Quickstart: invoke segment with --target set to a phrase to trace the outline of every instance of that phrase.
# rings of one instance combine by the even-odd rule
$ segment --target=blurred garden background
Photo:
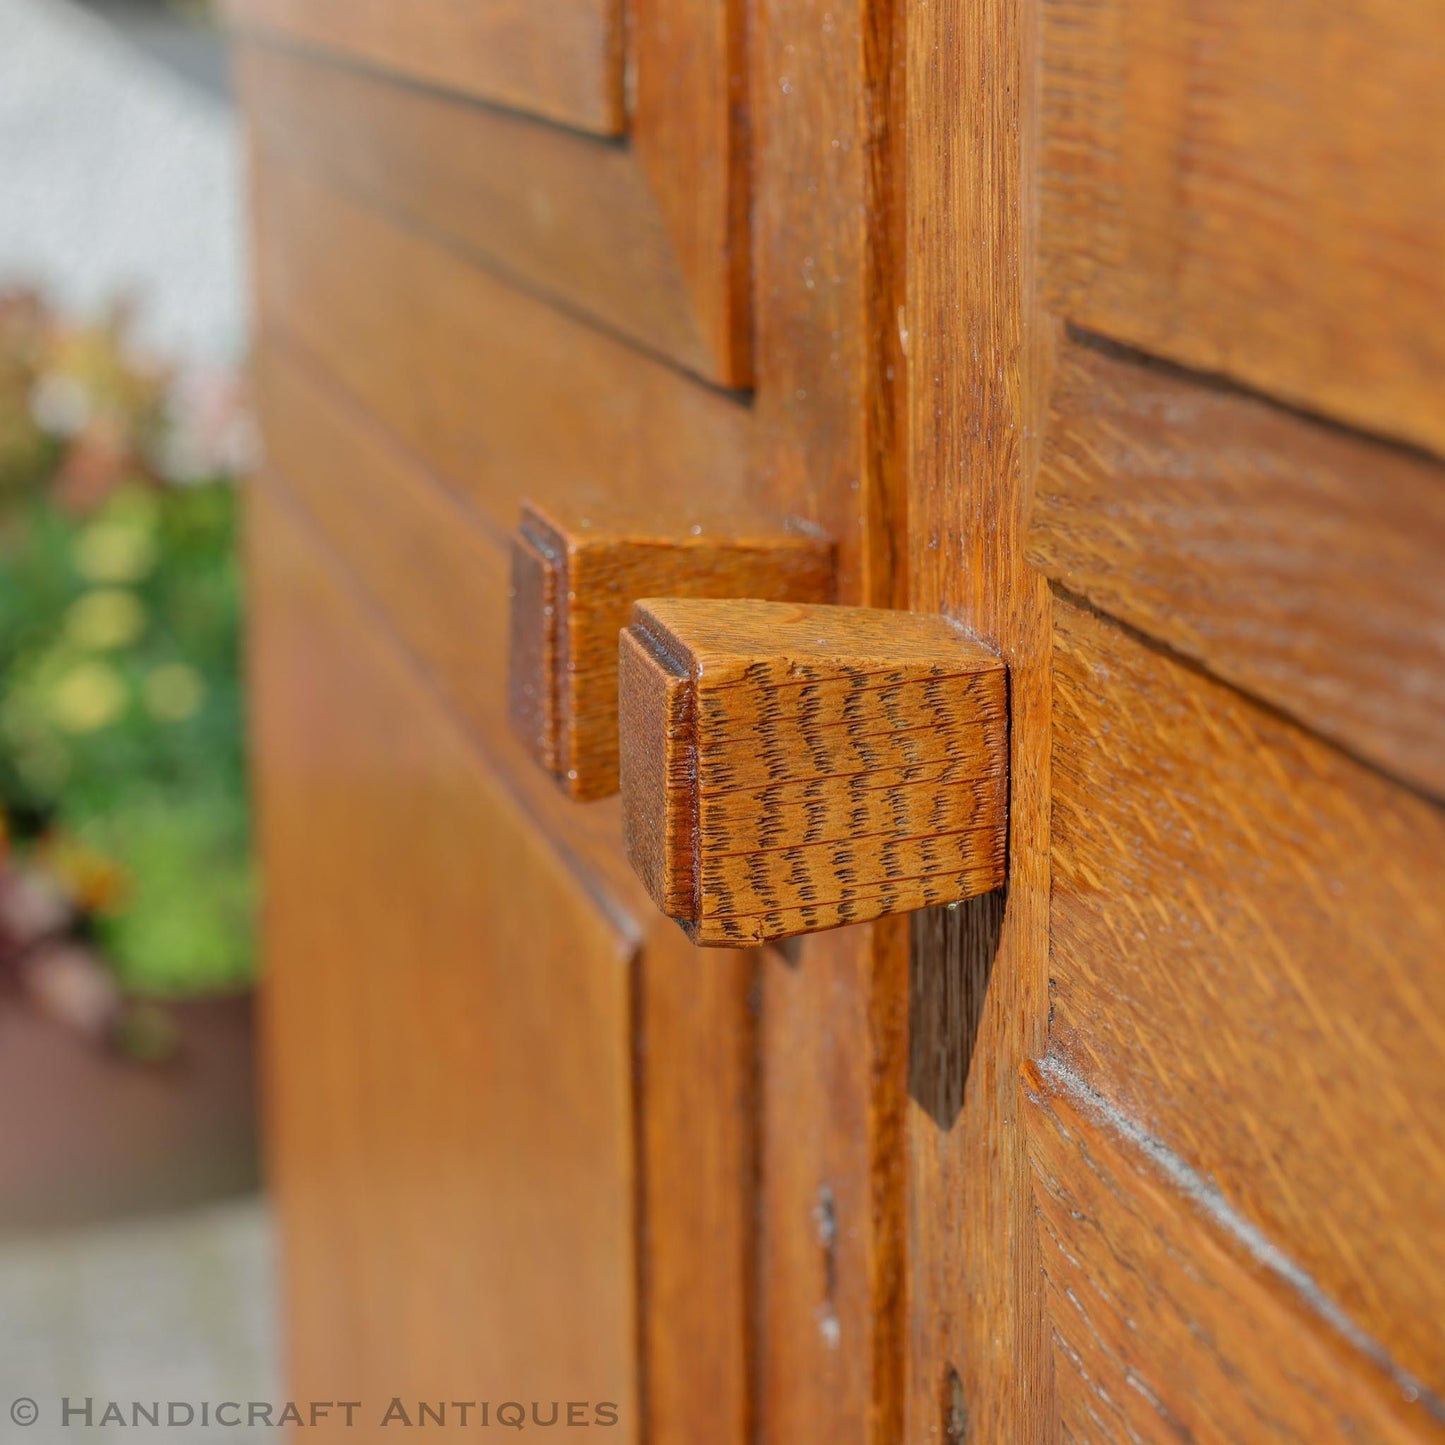
[[[206,6],[161,0],[0,0],[0,1022],[0,1392],[10,1395],[274,1394],[269,1222],[258,1188],[252,1048],[256,899],[245,766],[244,605],[237,554],[241,488],[256,447],[246,394],[239,153],[221,36]],[[25,1438],[50,1439],[44,1421]]]

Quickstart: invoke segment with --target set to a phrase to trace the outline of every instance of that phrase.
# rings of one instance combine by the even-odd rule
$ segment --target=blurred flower
[[[101,588],[83,594],[71,606],[66,617],[66,633],[75,644],[84,649],[103,650],[127,646],[140,636],[146,626],[146,613],[143,605],[133,592],[118,588]]]
[[[41,1009],[59,1022],[97,1039],[106,1037],[117,1026],[122,1010],[120,990],[114,978],[101,959],[90,949],[79,943],[58,939],[39,946],[24,959],[23,975],[28,994]]]
[[[112,857],[70,834],[53,832],[45,837],[37,851],[37,858],[64,890],[69,899],[81,910],[91,913],[104,914],[113,912],[124,903],[130,890],[130,878],[124,867]]]
[[[69,928],[73,917],[73,906],[67,890],[52,874],[42,868],[7,866],[0,873],[0,952],[20,951],[31,946],[42,938],[60,933]]]
[[[121,675],[108,664],[100,662],[84,662],[73,668],[60,679],[50,695],[50,712],[57,725],[70,733],[88,733],[107,726],[120,716],[125,707],[126,691]]]
[[[145,576],[154,566],[156,554],[155,540],[151,529],[130,520],[103,520],[95,523],[82,532],[76,543],[75,558],[77,568],[88,581],[99,583],[117,583],[134,582]]]
[[[166,402],[167,425],[157,454],[159,471],[166,480],[182,484],[223,474],[240,475],[252,471],[258,462],[259,444],[244,377],[232,371],[192,367],[178,376]]]
[[[205,694],[204,680],[196,669],[182,662],[158,667],[148,674],[143,683],[143,697],[148,711],[155,717],[163,721],[176,722],[187,720],[199,710]]]

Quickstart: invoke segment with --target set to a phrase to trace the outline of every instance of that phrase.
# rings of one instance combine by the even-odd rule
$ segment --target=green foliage
[[[32,852],[66,883],[125,989],[135,992],[181,994],[246,985],[253,975],[252,897],[240,661],[241,590],[236,552],[238,494],[225,478],[177,486],[144,477],[107,487],[100,502],[78,511],[54,483],[63,448],[34,439],[9,451],[0,489],[0,806],[18,848]],[[6,433],[4,397],[0,395],[0,436]],[[25,430],[11,418],[10,435]]]

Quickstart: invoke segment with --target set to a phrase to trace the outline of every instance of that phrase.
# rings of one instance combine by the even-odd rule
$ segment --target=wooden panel
[[[1247,0],[1045,0],[1042,10],[1042,273],[1048,303],[1066,319],[1187,365],[1225,374],[1303,406],[1445,452],[1445,410],[1439,403],[1445,366],[1445,33],[1432,0],[1362,0],[1348,5],[1286,0],[1263,9]]]
[[[1070,342],[1060,355],[1032,516],[1030,559],[1068,587],[1366,757],[1440,794],[1445,787],[1445,470],[1399,449],[1368,443],[1238,393],[1100,348]]]
[[[1251,1252],[1253,1238],[1206,1189],[1182,1193],[1177,1160],[1171,1180],[1155,1146],[1114,1132],[1067,1072],[1050,1059],[1039,1069],[1030,1066],[1027,1125],[1043,1241],[1043,1267],[1054,1333],[1060,1419],[1065,1439],[1081,1442],[1201,1442],[1365,1440],[1379,1442],[1445,1438],[1445,1427],[1411,1383],[1393,1377],[1312,1311],[1297,1270],[1275,1252]]]
[[[1020,1120],[1020,1065],[1044,1051],[1048,1009],[1051,599],[1045,582],[1024,563],[1024,537],[1046,398],[1042,383],[1048,336],[1035,313],[1037,7],[1010,0],[931,0],[906,6],[906,298],[893,319],[907,353],[905,415],[898,428],[907,450],[908,604],[956,617],[1002,655],[1010,668],[1010,825],[1007,892],[915,919],[910,1051],[915,1055],[915,1104],[909,1115],[909,1441],[1044,1442],[1053,1441],[1052,1366],[1038,1266],[1031,1179]]]
[[[618,134],[623,126],[620,0],[552,0],[543,8],[524,0],[224,0],[229,21],[241,30],[267,32],[360,61],[365,65],[491,100],[601,134]]]
[[[239,49],[239,74],[248,113],[272,150],[314,165],[377,204],[474,251],[489,268],[721,383],[742,386],[749,377],[745,335],[737,342],[713,311],[736,306],[746,322],[747,282],[746,251],[729,240],[727,217],[709,210],[709,188],[660,190],[634,150],[269,47],[245,45]],[[722,150],[697,158],[686,173],[724,185],[736,168],[728,161],[727,137],[713,137]],[[680,192],[696,204],[676,223],[664,203]],[[689,135],[687,126],[667,125],[666,135]]]
[[[1445,976],[1438,963],[1445,926],[1445,814],[1197,673],[1145,647],[1115,625],[1060,602],[1054,724],[1053,1050],[1106,1100],[1215,1186],[1234,1209],[1299,1262],[1321,1292],[1432,1390],[1445,1385],[1445,1350],[1437,1323],[1445,1306],[1445,1091],[1437,1065],[1445,1040]]]
[[[631,141],[667,224],[717,379],[741,387],[752,380],[751,216],[749,207],[748,120],[745,39],[748,6],[741,0],[630,0]]]
[[[449,482],[475,499],[500,531],[512,528],[523,495],[542,502],[642,504],[678,493],[712,493],[720,502],[741,494],[750,420],[747,408],[491,277],[308,176],[262,155],[258,163],[256,243],[262,322],[320,361],[371,412]]]
[[[616,1401],[619,1439],[639,1439],[636,1349],[630,963],[635,946],[573,880],[374,628],[330,578],[323,560],[261,489],[251,495],[250,550],[262,844],[268,867],[266,1024],[270,1066],[271,1158],[287,1243],[291,1388],[297,1397],[374,1399],[381,1381],[386,1395],[449,1400],[496,1388],[517,1399]]]
[[[658,1327],[643,1321],[645,1400],[651,1440],[691,1445],[737,1441],[748,1409],[747,1359],[754,1173],[752,960],[716,951],[699,958],[669,921],[657,916],[621,856],[617,804],[578,807],[563,799],[514,746],[502,717],[506,582],[502,549],[470,518],[466,504],[424,473],[324,379],[274,347],[263,352],[257,378],[270,464],[386,614],[383,630],[394,630],[423,665],[473,742],[501,771],[499,779],[628,935],[641,937],[635,1076],[642,1106],[637,1147],[641,1177],[643,1307]]]
[[[768,1443],[834,1441],[857,1445],[898,1445],[903,1317],[906,1308],[902,1197],[906,971],[905,933],[893,922],[867,933],[847,929],[800,939],[787,955],[775,947],[761,950],[760,1070],[764,1108],[758,1205],[760,1268],[758,1390],[759,1438]]]
[[[659,1445],[739,1445],[750,1438],[753,1409],[751,1370],[754,1345],[758,1136],[756,1058],[757,952],[696,951],[669,920],[654,914],[641,960],[638,1085],[645,1102],[639,1148],[643,1177],[642,1209],[646,1439]]]
[[[756,291],[757,444],[752,477],[758,494],[817,522],[839,546],[839,601],[881,605],[900,598],[898,507],[883,353],[898,356],[897,299],[879,280],[887,274],[888,232],[880,226],[883,196],[902,179],[883,143],[891,70],[888,30],[896,6],[841,0],[826,7],[789,3],[751,7],[749,125],[752,141]],[[796,947],[763,950],[760,1055],[764,1105],[760,1203],[757,1439],[764,1442],[831,1441],[891,1445],[904,1438],[902,1389],[908,1306],[903,1229],[907,929],[889,921],[805,939]]]
[[[626,916],[648,918],[651,907],[619,855],[620,820],[616,808],[573,810],[537,772],[509,732],[506,715],[508,576],[505,550],[480,524],[468,504],[431,477],[323,377],[276,346],[265,346],[257,370],[259,404],[270,469],[298,496],[337,552],[358,572],[390,624],[426,667],[460,720],[494,759],[529,812],[564,854],[575,856],[602,879]]]

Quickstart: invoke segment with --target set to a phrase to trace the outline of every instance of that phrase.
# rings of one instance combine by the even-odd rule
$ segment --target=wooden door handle
[[[513,540],[509,701],[513,728],[536,759],[575,800],[593,800],[618,791],[617,639],[638,597],[662,593],[699,598],[758,597],[787,601],[828,601],[833,594],[833,546],[828,540],[802,532],[745,525],[733,519],[689,515],[668,525],[655,517],[639,523],[580,506],[548,513],[528,502]]]
[[[627,854],[658,905],[700,945],[740,946],[961,900],[1002,886],[1006,868],[1008,761],[1007,674],[1002,659],[943,616],[846,607],[671,599],[639,601],[621,638],[619,672],[620,770]]]

